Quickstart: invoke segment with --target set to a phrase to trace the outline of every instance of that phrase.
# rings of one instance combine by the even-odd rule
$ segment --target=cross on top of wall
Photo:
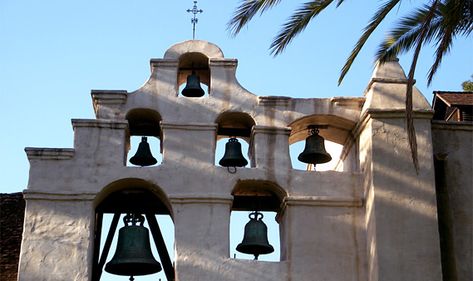
[[[197,8],[197,1],[193,1],[194,4],[192,9],[187,9],[187,13],[188,12],[193,14],[193,19],[192,17],[191,22],[193,26],[193,40],[195,40],[195,27],[198,22],[198,18],[195,16],[199,13],[203,13],[203,10]]]

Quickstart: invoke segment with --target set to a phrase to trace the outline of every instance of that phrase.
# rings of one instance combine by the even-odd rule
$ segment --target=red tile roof
[[[438,91],[434,91],[434,95],[435,95],[439,98],[446,104],[449,106],[462,105],[466,105],[473,106],[473,92],[466,92],[457,91],[459,92]]]
[[[22,193],[18,193],[4,194],[0,193],[0,280],[5,281],[13,281],[17,280],[17,276],[20,251],[22,236],[25,207],[25,203]]]

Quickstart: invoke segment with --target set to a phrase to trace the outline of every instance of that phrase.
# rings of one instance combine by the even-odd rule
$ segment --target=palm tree
[[[436,49],[435,59],[428,73],[428,84],[430,84],[442,61],[443,57],[450,49],[455,38],[459,36],[469,37],[473,29],[473,0],[427,0],[422,7],[413,9],[411,14],[400,19],[396,25],[389,31],[388,35],[379,46],[375,56],[376,60],[382,63],[389,61],[401,54],[411,50],[414,50],[408,77],[406,96],[406,117],[408,137],[414,166],[418,172],[417,146],[412,116],[412,91],[417,60],[422,48],[425,44],[433,44]],[[344,0],[313,0],[304,3],[295,11],[283,25],[282,28],[273,40],[270,46],[271,53],[277,55],[284,51],[294,38],[306,28],[310,21],[322,12],[329,6],[333,4],[337,7],[343,4]],[[342,68],[338,83],[340,85],[364,45],[371,35],[390,12],[403,1],[399,0],[385,0],[373,15]],[[242,0],[228,24],[228,27],[233,35],[238,34],[245,25],[258,13],[263,13],[269,9],[281,3],[281,0]]]
[[[471,75],[471,79],[463,82],[462,82],[461,86],[462,84],[463,91],[473,91],[473,75]]]

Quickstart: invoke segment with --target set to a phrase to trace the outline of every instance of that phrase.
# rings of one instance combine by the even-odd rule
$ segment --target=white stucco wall
[[[25,232],[22,247],[19,280],[91,280],[95,207],[108,194],[121,188],[148,188],[167,199],[175,226],[175,262],[176,280],[335,280],[339,281],[386,280],[440,280],[438,238],[434,229],[436,225],[430,128],[430,109],[423,96],[415,90],[415,103],[421,171],[417,175],[410,164],[402,117],[403,105],[400,101],[405,87],[405,77],[398,63],[394,62],[377,67],[364,97],[296,99],[284,97],[260,97],[243,88],[235,78],[237,60],[224,58],[218,46],[202,41],[188,41],[171,46],[162,59],[151,59],[151,76],[142,88],[135,91],[93,90],[92,97],[97,120],[73,119],[74,147],[69,149],[26,148],[31,167],[26,197]],[[281,235],[281,262],[236,260],[229,257],[229,222],[233,190],[238,183],[245,180],[277,186],[281,204],[278,216]],[[218,116],[227,112],[243,112],[254,120],[250,138],[251,164],[231,175],[225,168],[214,165]],[[125,162],[129,143],[127,113],[131,110],[144,108],[159,113],[163,158],[161,165],[149,167],[128,167]],[[320,134],[326,139],[344,145],[343,159],[345,170],[321,172],[293,170],[290,163],[289,144],[305,138],[309,124],[325,125]],[[203,98],[189,98],[179,95],[177,82],[179,57],[189,52],[197,52],[209,57],[210,92]],[[51,245],[60,250],[51,251]]]

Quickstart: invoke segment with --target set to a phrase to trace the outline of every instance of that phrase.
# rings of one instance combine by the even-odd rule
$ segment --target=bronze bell
[[[147,137],[142,137],[142,139],[137,150],[136,154],[132,157],[131,157],[129,161],[133,164],[139,166],[149,166],[153,165],[157,163],[157,161],[153,156],[151,152],[150,147],[147,141]]]
[[[332,158],[329,153],[326,152],[324,144],[324,138],[318,134],[318,129],[313,127],[309,127],[310,133],[311,135],[306,139],[305,148],[303,152],[298,156],[298,160],[305,163],[314,164],[319,164],[329,162]]]
[[[201,88],[200,83],[200,79],[198,75],[197,75],[195,71],[192,71],[192,74],[187,76],[187,83],[185,87],[181,92],[183,96],[190,97],[202,97],[205,93],[203,89]]]
[[[236,250],[242,253],[251,254],[255,255],[255,260],[257,260],[260,254],[268,254],[273,252],[274,248],[269,244],[267,236],[267,227],[262,220],[264,214],[257,212],[252,212],[249,216],[250,220],[245,226],[244,236],[242,242],[237,246]]]
[[[127,214],[124,218],[125,226],[120,229],[119,232],[116,251],[112,259],[105,265],[105,271],[115,275],[134,276],[153,274],[159,272],[162,268],[160,264],[153,256],[151,250],[149,236],[149,230],[143,226],[144,218],[142,215]]]
[[[243,157],[241,147],[241,145],[236,138],[230,138],[226,144],[225,147],[225,151],[224,155],[220,161],[219,162],[220,165],[224,167],[243,167],[247,165],[248,164],[247,160]]]

